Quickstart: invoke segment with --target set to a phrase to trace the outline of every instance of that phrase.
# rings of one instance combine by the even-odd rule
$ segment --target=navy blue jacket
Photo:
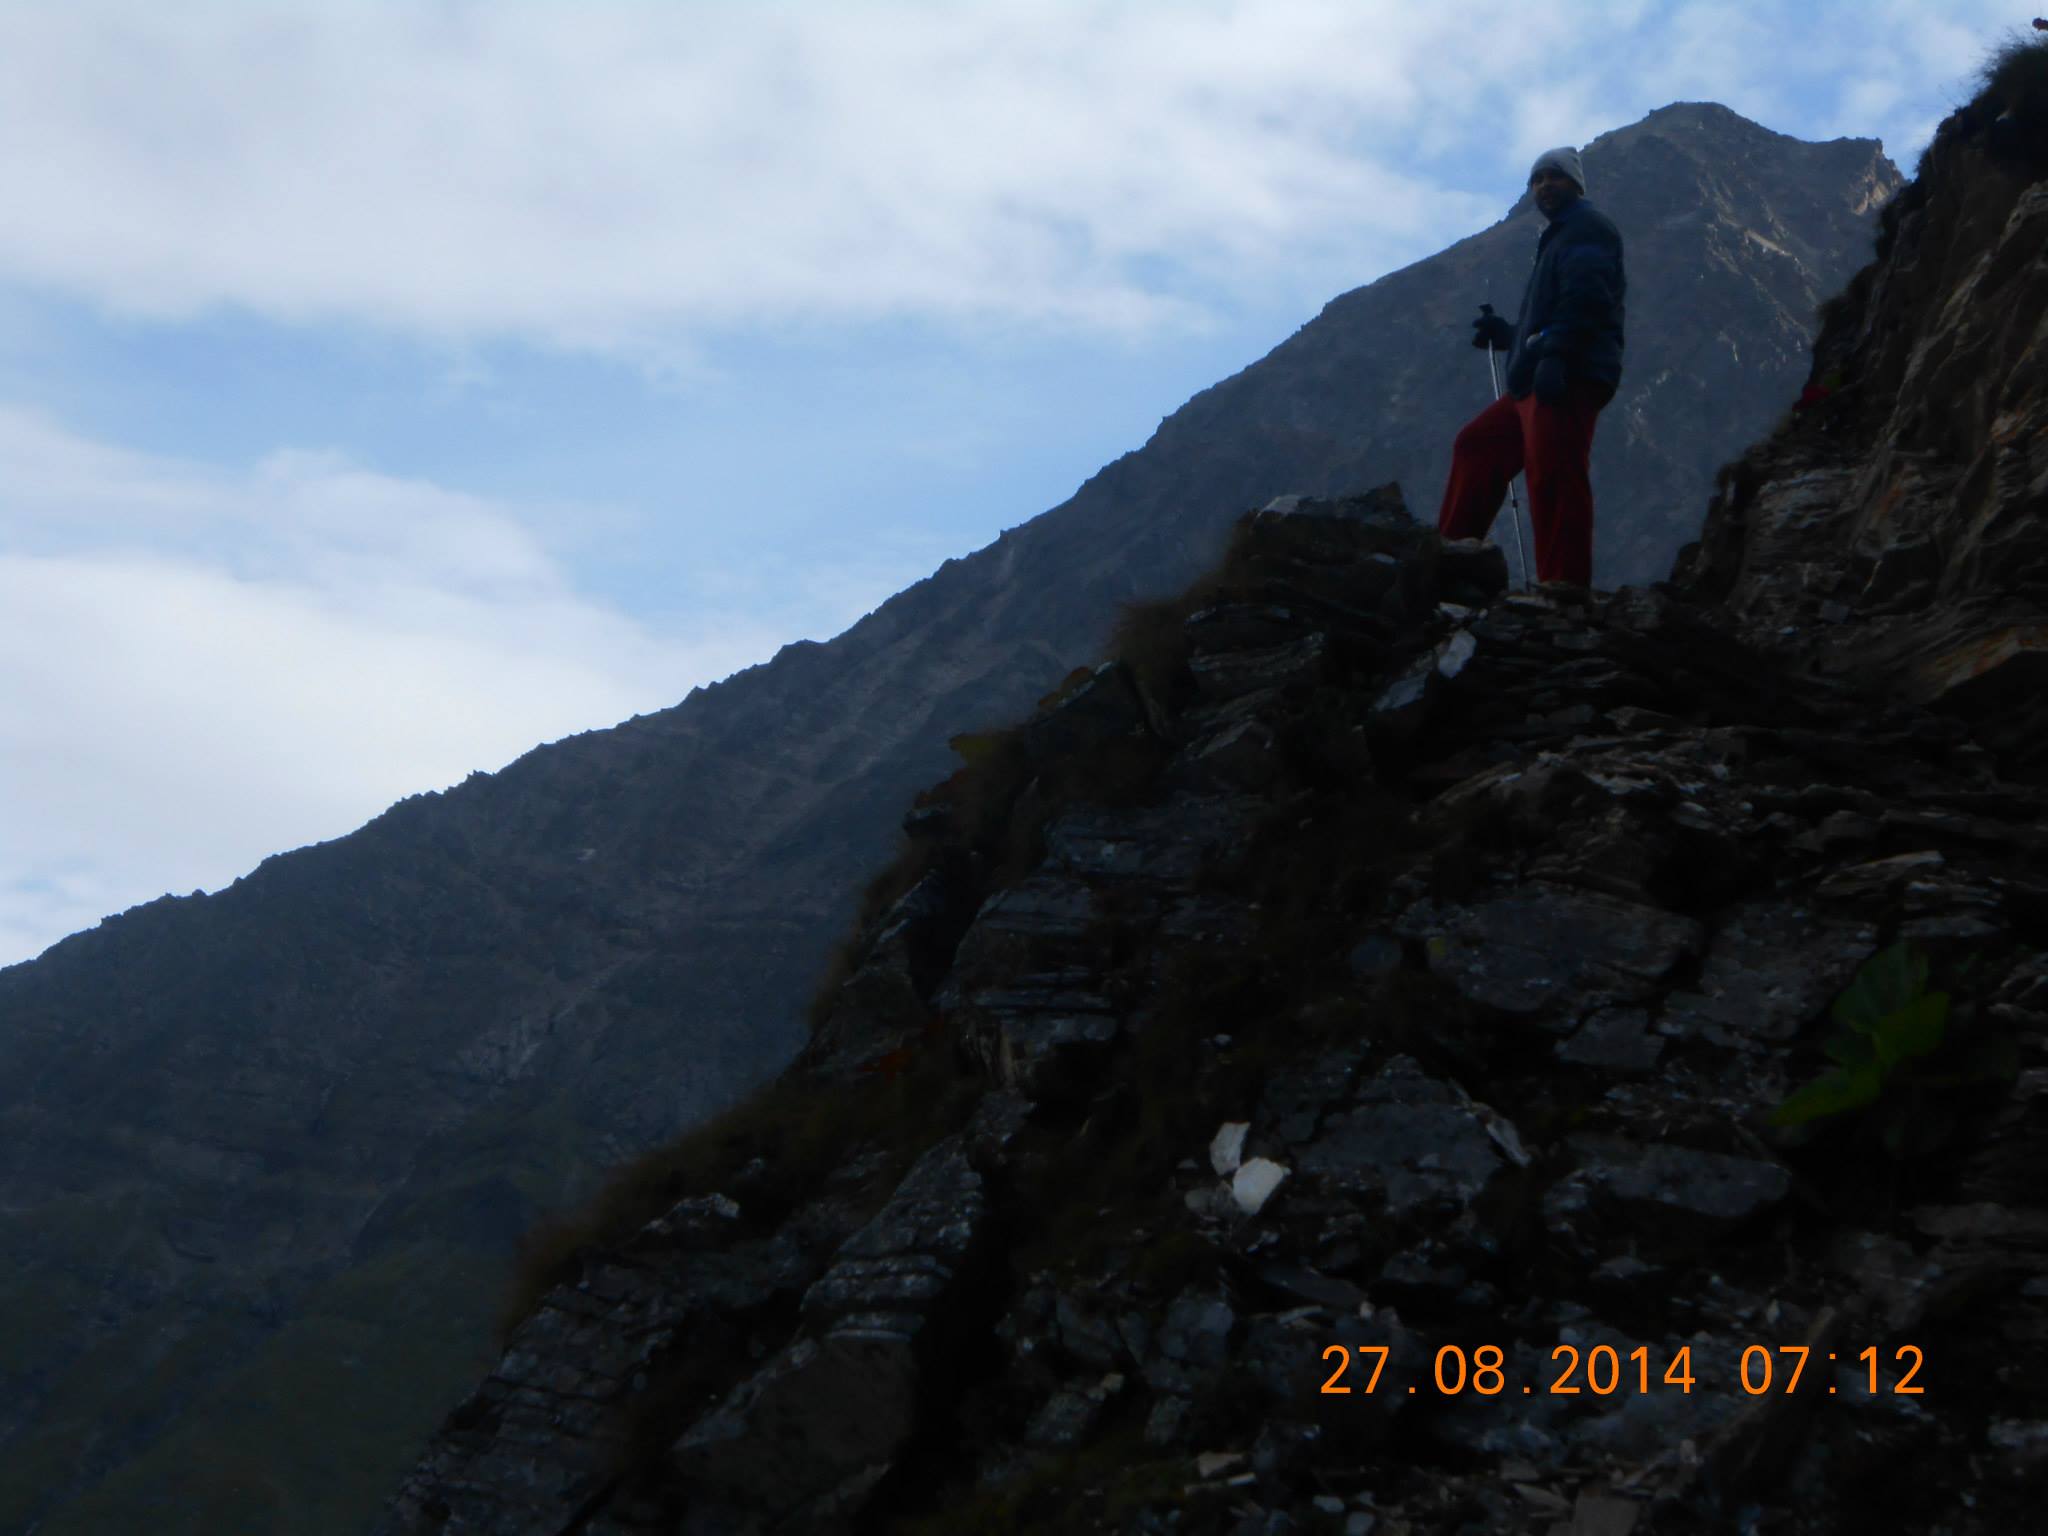
[[[1580,197],[1557,215],[1541,233],[1534,265],[1521,301],[1515,340],[1508,359],[1506,387],[1519,399],[1532,393],[1536,366],[1544,356],[1559,355],[1565,360],[1568,378],[1596,380],[1612,388],[1620,380],[1622,359],[1625,282],[1621,236],[1615,224]]]

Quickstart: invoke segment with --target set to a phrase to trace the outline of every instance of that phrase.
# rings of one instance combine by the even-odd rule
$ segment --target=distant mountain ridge
[[[403,802],[352,836],[274,859],[218,895],[153,902],[0,974],[0,1356],[14,1390],[0,1407],[0,1526],[111,1532],[149,1510],[152,1530],[251,1528],[260,1468],[300,1528],[356,1528],[420,1435],[470,1375],[484,1337],[479,1305],[516,1234],[613,1163],[711,1111],[788,1059],[802,1039],[801,1006],[912,791],[942,775],[951,733],[1014,717],[1072,666],[1094,657],[1121,602],[1177,589],[1210,564],[1234,515],[1283,492],[1330,494],[1399,479],[1427,512],[1457,426],[1487,398],[1483,364],[1463,343],[1477,302],[1513,306],[1536,227],[1525,202],[1494,227],[1340,298],[1258,364],[1200,394],[1058,508],[914,585],[829,644],[801,644],[668,710],[534,751],[499,773]],[[1601,580],[1659,577],[1697,528],[1714,468],[1766,430],[1805,377],[1814,306],[1864,260],[1873,215],[1900,180],[1871,140],[1801,144],[1711,105],[1675,105],[1585,146],[1589,181],[1630,242],[1630,367],[1596,449]],[[75,1483],[51,1486],[54,1465],[81,1468]]]

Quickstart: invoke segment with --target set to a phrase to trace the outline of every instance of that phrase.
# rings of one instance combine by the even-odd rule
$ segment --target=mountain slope
[[[376,1457],[397,1458],[484,1345],[477,1295],[416,1280],[498,1262],[538,1213],[579,1196],[599,1171],[729,1101],[798,1048],[802,1005],[910,794],[942,771],[948,735],[1010,717],[1099,647],[1119,603],[1176,589],[1211,563],[1235,514],[1280,492],[1439,481],[1452,432],[1487,396],[1463,326],[1479,299],[1514,303],[1535,229],[1525,206],[1492,229],[1338,300],[1266,359],[1196,398],[1061,506],[903,593],[828,645],[803,645],[661,713],[535,751],[500,773],[402,804],[350,838],[274,859],[224,893],[142,907],[0,975],[0,1345],[17,1389],[0,1409],[0,1525],[48,1516],[47,1532],[123,1529],[143,1509],[161,1530],[339,1523],[374,1494]],[[1680,106],[1586,146],[1594,192],[1631,239],[1631,369],[1597,451],[1602,573],[1655,574],[1692,529],[1711,469],[1756,435],[1796,389],[1813,302],[1845,278],[1896,175],[1868,140],[1802,145],[1711,106]],[[353,1454],[332,1465],[329,1420],[250,1410],[251,1403],[349,1401],[378,1372],[380,1416],[350,1415]],[[398,1361],[430,1339],[438,1362],[407,1378]],[[268,1491],[218,1448],[243,1447]]]
[[[1808,404],[1732,468],[1678,584],[1511,594],[1497,548],[1441,542],[1388,488],[1331,501],[1289,497],[1243,519],[1220,569],[1123,628],[1121,659],[1074,678],[1020,725],[963,742],[964,767],[919,798],[914,835],[811,1047],[765,1095],[651,1163],[551,1268],[495,1367],[449,1416],[387,1510],[377,1536],[803,1532],[1544,1532],[1551,1536],[1938,1531],[1985,1536],[2034,1527],[2048,1483],[2048,832],[2048,716],[2039,687],[2048,619],[2048,45],[2031,138],[1951,119],[1819,341]]]

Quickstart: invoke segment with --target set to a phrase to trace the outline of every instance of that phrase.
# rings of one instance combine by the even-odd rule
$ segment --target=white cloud
[[[2012,21],[2012,8],[1995,0],[1949,0],[1937,7],[1920,0],[1882,0],[1875,4],[1827,3],[1795,10],[1779,5],[1729,5],[1717,0],[1688,0],[1671,8],[1661,29],[1666,46],[1643,53],[1644,80],[1652,92],[1666,99],[1715,99],[1781,130],[1809,137],[1877,136],[1906,172],[1941,116],[1970,93],[1976,66]]]
[[[672,633],[658,633],[575,591],[520,509],[370,472],[328,453],[279,453],[243,473],[227,473],[94,444],[24,411],[0,410],[0,615],[0,919],[0,964],[20,959],[106,913],[164,893],[224,884],[276,850],[345,833],[402,796],[498,767],[537,743],[672,704],[692,687],[764,658],[791,633],[831,633],[903,582],[900,565],[824,585],[808,570],[791,571],[783,600],[710,601]]]
[[[201,0],[161,7],[116,0],[0,0],[0,141],[35,150],[0,157],[0,274],[131,313],[174,318],[226,304],[289,320],[351,319],[452,340],[490,333],[657,357],[682,352],[695,328],[915,316],[1118,330],[1200,321],[1205,304],[1296,269],[1378,271],[1497,214],[1513,184],[1458,190],[1417,152],[1509,167],[1546,143],[1589,136],[1671,99],[1711,97],[1793,129],[1821,99],[1840,104],[1838,133],[1923,125],[1928,109],[1898,100],[1966,70],[2010,9],[1991,0],[1783,3],[1335,0],[979,0],[536,3]]]
[[[1438,187],[1394,143],[1451,81],[1441,77],[1476,9],[1285,0],[1149,8],[1104,0],[826,5],[193,5],[143,9],[121,0],[77,0],[64,6],[0,5],[0,135],[38,151],[0,161],[0,200],[20,212],[0,234],[0,273],[138,314],[175,318],[221,303],[295,320],[351,318],[445,337],[507,331],[567,344],[632,350],[666,328],[913,315],[1127,328],[1196,318],[1187,296],[1139,272],[1161,262],[1195,288],[1345,250],[1355,263],[1499,205]]]

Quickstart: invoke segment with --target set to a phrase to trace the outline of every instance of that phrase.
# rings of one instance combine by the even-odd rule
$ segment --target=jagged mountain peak
[[[1707,135],[1724,142],[1749,144],[1789,140],[1791,136],[1779,133],[1716,101],[1684,101],[1671,103],[1651,111],[1635,123],[1608,132],[1593,140],[1595,144],[1623,144],[1654,131],[1684,130]],[[1831,141],[1876,145],[1875,139],[1851,139]]]

